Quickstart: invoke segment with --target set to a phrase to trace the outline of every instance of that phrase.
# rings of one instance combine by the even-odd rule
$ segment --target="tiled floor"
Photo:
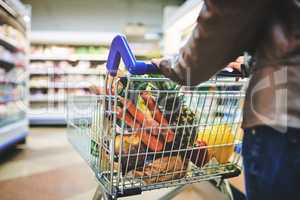
[[[0,155],[0,200],[87,200],[91,199],[96,189],[97,184],[92,172],[76,152],[72,148],[68,142],[66,136],[66,129],[62,128],[32,128],[30,136],[28,137],[26,145],[20,146],[15,150],[6,155]],[[174,198],[174,200],[183,200],[187,199],[191,200],[212,199],[223,199],[223,196],[206,183],[199,184],[187,187]],[[154,192],[148,192],[142,195],[144,200],[157,199],[171,189],[167,189]],[[141,196],[127,198],[130,199],[140,199]]]

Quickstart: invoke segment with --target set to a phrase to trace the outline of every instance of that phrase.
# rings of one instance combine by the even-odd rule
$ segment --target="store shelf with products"
[[[49,82],[42,80],[44,81],[38,81],[40,80],[35,81],[31,80],[30,83],[30,88],[33,89],[53,88],[56,89],[83,89],[87,88],[87,89],[95,85],[98,85],[98,82],[72,82]]]
[[[53,85],[55,86],[40,88],[42,87],[36,88],[30,88],[30,113],[29,117],[30,121],[30,124],[35,125],[54,125],[56,124],[61,125],[66,123],[65,119],[66,107],[67,99],[69,95],[91,95],[92,91],[90,87],[79,85],[78,87],[71,84],[67,87],[64,84],[60,85]],[[104,79],[101,79],[99,75],[98,80],[94,80],[94,84],[90,84],[91,87],[98,85],[100,85],[101,81],[104,81]]]
[[[29,69],[30,75],[29,85],[30,89],[30,109],[34,111],[41,111],[42,108],[47,110],[41,115],[39,120],[37,115],[30,117],[30,124],[51,124],[64,121],[64,112],[56,112],[56,109],[51,109],[58,104],[63,107],[59,111],[64,110],[66,103],[66,97],[69,95],[88,95],[99,91],[104,80],[104,76],[106,72],[105,65],[109,50],[110,39],[98,43],[84,40],[73,42],[64,37],[63,31],[60,35],[58,32],[55,36],[60,37],[60,42],[51,40],[47,37],[42,38],[34,36],[32,38],[31,52]],[[160,56],[160,47],[159,38],[149,38],[128,36],[130,39],[130,44],[136,54],[137,58],[141,60]],[[49,116],[49,123],[47,123],[47,116]]]
[[[1,33],[0,38],[0,45],[12,51],[16,51],[17,50],[17,46],[16,48],[17,45],[16,42],[10,39],[6,36],[3,36]]]
[[[29,71],[30,75],[43,75],[47,76],[52,75],[95,75],[104,74],[105,72],[100,71],[92,69],[88,69],[86,70],[78,70],[74,71],[70,70],[59,70],[51,71],[35,70]]]
[[[70,45],[40,44],[33,44],[31,48],[31,55],[29,68],[30,78],[29,82],[30,92],[30,107],[31,113],[41,113],[29,115],[31,125],[46,125],[65,124],[65,106],[68,95],[78,95],[91,94],[90,87],[100,87],[101,82],[103,82],[103,77],[105,73],[105,68],[104,64],[107,56],[108,50],[107,46]],[[59,109],[56,108],[59,103]]]
[[[45,61],[51,61],[49,60],[57,61],[61,60],[72,61],[94,61],[105,62],[107,57],[106,56],[106,55],[71,55],[67,56],[55,55],[42,55],[44,54],[38,55],[38,54],[36,55],[32,55],[30,58],[30,60]]]
[[[32,60],[29,67],[29,71],[30,75],[52,75],[56,74],[59,75],[70,74],[68,75],[77,74],[87,74],[87,75],[91,74],[98,75],[102,73],[105,73],[105,70],[102,64],[103,63],[98,63],[93,60],[94,61],[85,61],[69,62],[65,60],[55,61],[51,60],[39,61],[35,60],[35,61]]]
[[[6,24],[3,24],[0,28],[0,44],[9,50],[13,52],[21,51],[25,51],[27,45],[27,41],[22,33],[13,27]]]
[[[50,60],[54,60],[79,61],[81,60],[86,61],[94,61],[105,62],[106,59],[108,54],[108,47],[106,46],[77,46],[55,45],[50,45],[34,44],[31,48],[31,55],[30,60],[46,60],[44,61]]]
[[[24,19],[29,19],[29,12],[25,6],[16,0],[0,1],[0,18],[1,22],[0,27],[0,151],[1,151],[14,144],[25,140],[26,136],[28,133],[28,122],[27,113],[28,99],[27,101],[28,88],[27,84],[28,76],[26,69],[26,65],[28,57],[26,49],[28,49],[29,43],[27,37],[27,26]]]
[[[37,94],[39,95],[34,95],[30,96],[30,101],[33,102],[57,102],[66,101],[67,99],[64,95],[58,96],[60,95],[49,95]]]

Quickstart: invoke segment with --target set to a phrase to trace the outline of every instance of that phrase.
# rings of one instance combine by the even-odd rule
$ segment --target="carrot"
[[[146,103],[147,101],[147,105],[149,109],[149,110],[153,112],[154,119],[162,125],[168,127],[169,125],[168,121],[165,119],[162,113],[159,108],[156,104],[155,100],[154,99],[149,93],[145,92],[144,91],[141,95],[141,96]],[[168,129],[162,134],[167,142],[171,142],[174,140],[174,136],[175,134],[172,130]]]
[[[132,116],[128,113],[126,111],[125,116],[125,123],[132,128],[137,129],[141,128],[141,125],[137,122],[134,121]],[[117,115],[118,119],[123,120],[123,109],[119,107],[117,109]]]
[[[148,147],[149,147],[149,149],[155,152],[162,151],[164,146],[164,144],[156,137],[150,134],[147,134],[147,133],[143,131],[139,133],[141,137],[142,142]]]
[[[150,150],[155,151],[155,152],[160,151],[163,149],[163,145],[157,137],[151,135],[146,132],[142,131],[143,132],[138,132],[139,136],[144,144],[148,146]],[[133,128],[139,129],[141,126],[138,122],[134,122],[133,117],[128,113],[126,113],[125,116],[125,120],[126,124]],[[117,109],[117,117],[120,119],[122,119],[123,115],[123,109],[119,107]]]
[[[144,113],[137,108],[131,100],[127,100],[126,105],[127,103],[127,109],[130,114],[135,117],[137,121],[141,124],[143,124],[145,128],[151,128],[154,135],[158,135],[159,133],[159,126],[158,122],[157,122],[152,118],[148,116],[144,115]],[[125,103],[125,99],[123,97],[119,97],[121,102],[124,106]]]

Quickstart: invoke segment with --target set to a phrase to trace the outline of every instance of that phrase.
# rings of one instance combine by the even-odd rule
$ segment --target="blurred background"
[[[105,72],[105,64],[112,39],[116,34],[121,33],[126,36],[137,58],[143,60],[147,60],[176,54],[191,33],[203,3],[202,0],[70,0],[0,0],[0,7],[0,179],[0,200],[25,200],[29,199],[54,200],[66,199],[71,200],[83,200],[92,199],[97,186],[97,182],[92,172],[67,141],[66,134],[66,104],[68,95],[89,95],[97,92],[103,83]],[[208,184],[202,183],[189,186],[175,193],[172,199],[224,199],[222,195]],[[158,199],[168,193],[168,189],[145,195],[146,199]],[[243,179],[239,177],[231,180],[237,191],[244,191]]]

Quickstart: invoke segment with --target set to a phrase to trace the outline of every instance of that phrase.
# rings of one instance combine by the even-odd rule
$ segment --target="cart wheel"
[[[112,196],[108,194],[104,193],[102,193],[100,186],[98,186],[92,200],[112,200]]]

